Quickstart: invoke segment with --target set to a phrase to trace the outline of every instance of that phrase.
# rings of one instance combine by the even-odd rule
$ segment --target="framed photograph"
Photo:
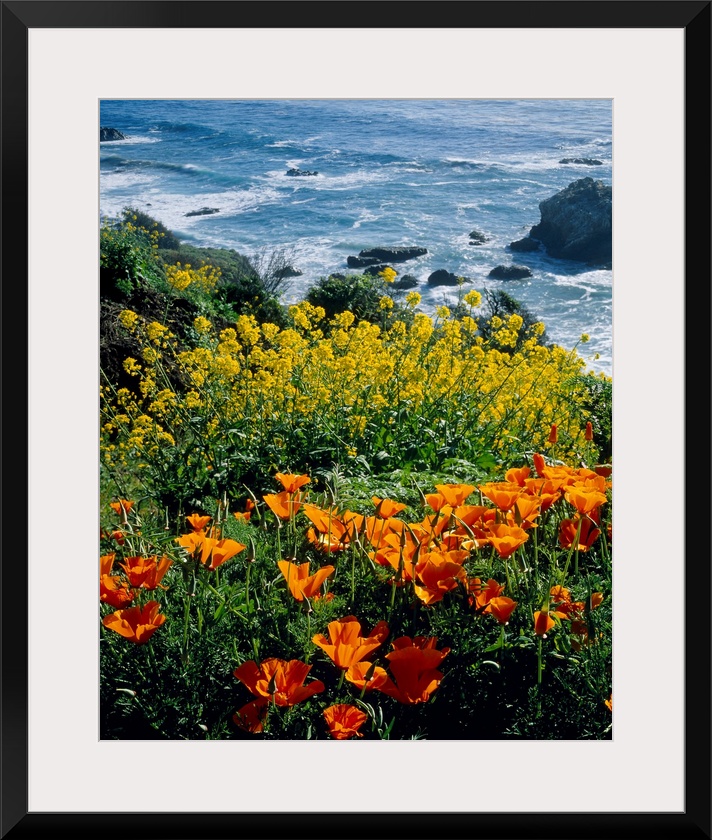
[[[2,838],[32,837],[66,829],[75,836],[183,838],[272,837],[549,837],[565,831],[586,838],[711,838],[709,547],[697,538],[709,511],[709,330],[692,313],[710,311],[710,2],[501,2],[380,4],[377,9],[437,23],[370,26],[364,4],[20,0],[2,3],[2,238],[5,529],[2,566]]]

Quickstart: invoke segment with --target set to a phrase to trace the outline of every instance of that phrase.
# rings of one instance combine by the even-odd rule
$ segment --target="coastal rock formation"
[[[189,217],[209,215],[214,214],[220,212],[218,208],[214,208],[204,207],[198,210],[191,211],[185,214],[185,217]]]
[[[394,281],[392,285],[394,289],[403,290],[413,289],[419,285],[418,279],[412,275],[406,274]]]
[[[532,271],[527,267],[513,264],[508,266],[502,265],[498,265],[489,272],[488,276],[494,279],[511,280],[528,278],[532,276]]]
[[[456,286],[460,284],[460,277],[444,269],[439,269],[429,275],[427,282],[429,286]]]
[[[374,276],[378,275],[387,268],[391,268],[393,270],[391,266],[382,263],[378,263],[366,267],[363,271],[363,274],[369,276]]]
[[[567,164],[590,165],[601,165],[604,163],[600,160],[589,158],[565,158],[559,161],[560,164]]]
[[[426,248],[418,247],[400,247],[396,248],[378,247],[377,248],[365,249],[359,252],[359,257],[364,258],[374,258],[382,262],[403,262],[424,255],[428,253]]]
[[[566,188],[540,203],[541,222],[530,229],[529,237],[543,244],[550,256],[579,261],[594,265],[609,264],[612,259],[612,187],[588,177],[572,183]]]
[[[367,266],[376,265],[382,261],[376,257],[365,257],[349,256],[347,259],[347,265],[351,268],[362,268]]]
[[[286,173],[287,176],[297,176],[295,177],[304,176],[315,176],[319,174],[318,171],[302,170],[298,168],[290,168]]]
[[[100,127],[100,142],[105,142],[110,141],[121,140],[126,139],[126,136],[121,132],[114,128],[106,127]]]
[[[472,230],[469,235],[471,245],[480,245],[484,244],[489,241],[489,237],[488,237],[482,232],[478,230]]]
[[[541,243],[529,237],[524,238],[510,243],[509,247],[512,251],[523,252],[531,252],[539,250],[541,246]]]

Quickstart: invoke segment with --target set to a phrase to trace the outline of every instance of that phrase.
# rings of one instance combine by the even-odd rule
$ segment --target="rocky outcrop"
[[[403,247],[393,248],[382,247],[378,248],[365,249],[359,252],[359,257],[364,258],[374,258],[381,262],[403,262],[424,255],[428,253],[426,248],[418,247]]]
[[[498,265],[489,272],[488,277],[495,279],[507,280],[524,279],[532,276],[532,271],[527,267],[513,264],[508,266],[504,265]]]
[[[512,251],[521,252],[531,252],[540,250],[541,246],[541,243],[529,237],[524,238],[510,243],[509,247]]]
[[[543,244],[548,254],[554,257],[584,262],[595,265],[609,264],[612,259],[612,187],[589,177],[571,183],[567,188],[540,203],[541,222],[530,229],[529,237]]]
[[[126,139],[126,136],[121,132],[114,128],[106,127],[100,127],[100,142],[106,142]]]
[[[378,264],[382,261],[376,257],[367,257],[347,256],[347,265],[351,268],[362,268]]]
[[[287,176],[297,177],[304,176],[315,176],[319,174],[318,171],[302,170],[298,168],[290,168],[286,173]]]
[[[363,270],[363,274],[369,276],[376,276],[380,274],[386,269],[390,268],[393,270],[391,266],[382,263],[378,263],[373,265],[368,266]]]
[[[559,161],[560,164],[592,165],[590,166],[598,165],[602,165],[603,161],[595,159],[589,158],[565,158]]]
[[[469,235],[470,240],[469,244],[474,245],[480,245],[484,244],[489,241],[489,237],[488,237],[482,232],[478,230],[472,230]]]
[[[439,269],[429,275],[427,282],[429,286],[456,286],[460,284],[460,277],[444,269]]]
[[[412,275],[406,274],[394,281],[392,285],[393,288],[399,290],[406,290],[414,288],[419,285],[418,279]]]
[[[218,208],[212,208],[204,207],[198,210],[191,211],[185,214],[185,217],[191,217],[198,216],[211,215],[220,212]]]

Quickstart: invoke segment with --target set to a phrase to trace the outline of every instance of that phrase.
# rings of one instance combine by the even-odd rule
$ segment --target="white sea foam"
[[[158,143],[162,142],[162,138],[142,135],[130,135],[122,139],[110,141],[101,141],[101,149],[107,149],[114,146],[124,146],[148,144]]]

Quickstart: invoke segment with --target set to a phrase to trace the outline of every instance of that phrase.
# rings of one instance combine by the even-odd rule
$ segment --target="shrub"
[[[127,207],[122,212],[122,222],[124,226],[131,225],[143,229],[152,234],[157,234],[156,243],[159,249],[175,249],[180,247],[180,240],[163,224],[142,211],[135,208]]]

